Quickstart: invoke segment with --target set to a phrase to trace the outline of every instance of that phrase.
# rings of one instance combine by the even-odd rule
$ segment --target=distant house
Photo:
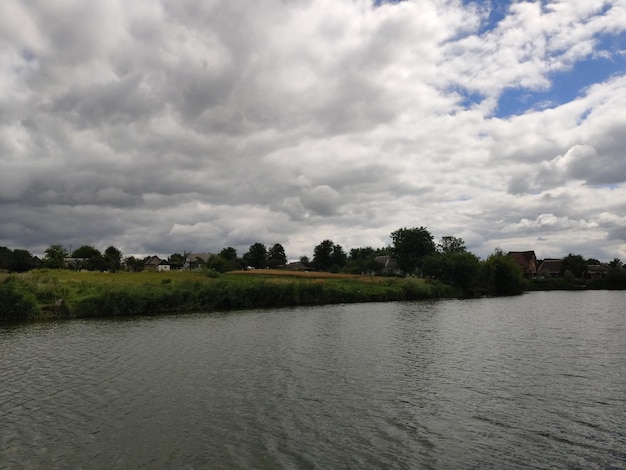
[[[562,276],[562,259],[546,259],[539,262],[539,266],[537,272],[538,275],[544,277],[556,278]]]
[[[302,262],[298,261],[294,262],[292,262],[285,265],[285,269],[287,270],[294,271],[306,271],[309,269]]]
[[[396,259],[391,257],[392,256],[385,255],[381,256],[378,256],[373,259],[378,266],[377,272],[384,275],[401,275],[402,271],[400,270]]]
[[[158,271],[156,272],[170,271],[170,263],[166,260],[162,260],[157,256],[150,256],[144,260],[144,270],[147,271]]]
[[[184,270],[190,270],[199,269],[203,265],[207,264],[211,258],[216,255],[209,253],[191,253],[186,256],[185,261],[183,267]]]
[[[609,270],[608,266],[600,264],[598,265],[588,265],[585,274],[584,272],[584,277],[589,279],[604,278],[607,274]]]
[[[506,254],[513,258],[516,262],[522,269],[525,277],[532,277],[536,276],[537,272],[537,259],[534,251],[513,252],[513,251]]]
[[[89,258],[80,258],[66,257],[65,260],[65,265],[67,269],[74,270],[80,270],[84,269],[85,266],[89,260]]]

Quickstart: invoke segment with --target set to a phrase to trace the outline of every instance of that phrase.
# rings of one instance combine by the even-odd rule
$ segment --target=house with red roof
[[[515,261],[522,269],[525,277],[535,277],[537,273],[537,259],[534,251],[512,251],[507,253],[508,256],[512,257]]]

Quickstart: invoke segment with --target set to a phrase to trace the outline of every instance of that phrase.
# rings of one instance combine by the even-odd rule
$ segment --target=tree
[[[227,261],[233,261],[237,259],[237,252],[235,248],[228,246],[230,247],[223,248],[219,254],[219,256],[223,259]]]
[[[170,264],[171,269],[179,270],[183,268],[185,261],[185,255],[183,254],[177,253],[173,253],[173,254],[169,256],[167,260]]]
[[[104,256],[104,264],[107,270],[111,272],[116,272],[120,269],[121,265],[122,258],[122,254],[120,250],[113,246],[110,246],[105,249]]]
[[[419,269],[424,258],[428,255],[435,252],[436,250],[432,235],[424,226],[417,228],[401,228],[391,233],[392,243],[391,252],[404,274],[413,274]]]
[[[357,274],[372,272],[376,271],[379,267],[379,264],[375,262],[375,257],[383,255],[385,250],[380,249],[376,250],[371,247],[363,247],[359,248],[354,248],[350,250],[347,263],[347,270],[352,273]]]
[[[480,263],[479,259],[473,254],[468,252],[449,251],[441,253],[433,253],[425,257],[423,261],[423,270],[424,274],[432,277],[444,283],[467,290],[479,284]]]
[[[332,264],[331,258],[334,244],[331,240],[324,240],[314,248],[314,252],[313,257],[311,264],[314,268],[318,270],[325,271],[329,270]]]
[[[268,265],[273,268],[275,268],[279,266],[283,266],[287,264],[287,259],[284,248],[280,243],[275,243],[268,251]]]
[[[574,255],[570,253],[565,257],[562,260],[561,268],[563,272],[569,271],[576,278],[582,278],[587,270],[588,265],[584,258],[580,255]]]
[[[94,247],[89,245],[82,245],[82,246],[74,250],[71,255],[72,258],[81,258],[88,259],[95,256],[101,256],[101,252]]]
[[[44,266],[53,269],[61,269],[65,268],[65,259],[68,253],[66,249],[62,245],[58,244],[54,244],[45,249]]]
[[[459,253],[466,252],[465,242],[462,238],[458,238],[453,236],[443,236],[438,244],[438,248],[440,252],[445,253]]]
[[[83,260],[74,262],[76,269],[85,269],[91,271],[104,271],[106,267],[105,261],[100,251],[95,248],[94,246],[84,245],[73,251],[71,257]]]
[[[607,276],[607,284],[608,288],[615,289],[626,289],[626,269],[624,269],[624,266],[619,258],[615,258],[609,263],[610,269]]]
[[[35,318],[40,312],[37,300],[34,294],[26,286],[23,280],[15,276],[10,276],[0,283],[0,321],[9,321],[31,319]]]
[[[314,255],[311,264],[316,270],[335,272],[339,270],[345,266],[347,262],[347,256],[342,247],[330,240],[324,240],[314,248]]]
[[[14,272],[25,272],[30,270],[35,267],[34,261],[31,253],[26,250],[22,249],[15,249],[11,254],[10,261],[8,267],[9,271]]]
[[[144,261],[140,259],[138,259],[133,256],[128,256],[124,261],[125,264],[129,272],[138,272],[143,271],[144,267]]]
[[[216,255],[218,256],[213,256],[209,259],[207,263],[207,267],[211,270],[221,273],[228,271],[227,266],[227,261],[220,255]]]
[[[218,255],[210,258],[208,262],[208,267],[213,270],[219,272],[224,272],[238,270],[250,265],[247,261],[237,257],[237,252],[235,248],[231,247],[223,248]]]
[[[12,255],[12,250],[6,247],[2,246],[0,246],[0,270],[9,270],[9,266],[11,261]]]
[[[347,263],[348,256],[343,249],[341,245],[336,244],[334,245],[331,257],[332,262],[331,271],[338,271],[344,267]]]
[[[261,269],[266,268],[268,264],[267,255],[267,250],[264,244],[257,242],[250,246],[249,251],[243,255],[243,258],[249,266],[257,269]]]
[[[588,258],[586,261],[587,265],[600,265],[601,263],[598,259],[594,258]]]
[[[488,292],[493,295],[515,295],[520,294],[524,291],[525,283],[522,269],[511,256],[503,255],[501,251],[497,251],[488,258],[482,265],[484,283]]]

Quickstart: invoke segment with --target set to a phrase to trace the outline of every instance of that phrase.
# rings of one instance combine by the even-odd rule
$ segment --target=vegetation
[[[391,233],[391,245],[383,248],[364,247],[351,249],[348,255],[341,246],[328,239],[315,246],[312,260],[304,256],[290,268],[313,270],[309,272],[290,270],[283,246],[277,243],[268,248],[262,242],[254,243],[243,256],[239,257],[235,248],[228,246],[215,255],[191,255],[186,252],[173,254],[167,259],[173,271],[162,273],[144,270],[144,263],[150,258],[140,259],[130,256],[124,259],[120,250],[113,246],[107,247],[103,253],[93,246],[82,245],[70,254],[61,244],[50,245],[41,260],[26,250],[0,247],[0,321],[42,318],[148,314],[256,307],[271,307],[333,303],[402,300],[449,297],[473,297],[487,295],[516,295],[528,290],[573,289],[626,289],[626,268],[618,257],[603,265],[599,260],[571,253],[559,260],[550,260],[551,266],[544,276],[534,276],[529,268],[524,272],[519,261],[497,249],[484,261],[468,251],[462,238],[445,235],[436,245],[431,233],[424,227],[398,229]]]
[[[483,283],[486,287],[489,294],[494,295],[514,295],[521,294],[525,289],[525,280],[521,269],[511,257],[504,255],[501,251],[497,251],[487,259],[483,265]]]
[[[103,316],[149,315],[169,313],[303,305],[362,302],[431,299],[451,296],[454,292],[448,287],[438,282],[414,278],[380,278],[342,274],[297,272],[269,270],[238,271],[222,275],[185,271],[163,273],[151,272],[131,273],[127,272],[109,273],[81,272],[65,270],[37,270],[22,274],[7,276],[0,286],[2,321],[48,318],[73,318]]]
[[[14,275],[6,278],[0,285],[0,321],[10,321],[28,319],[34,319],[38,317],[40,310],[38,302],[26,283]]]
[[[315,269],[321,271],[339,272],[347,263],[347,256],[341,246],[330,240],[324,240],[314,248],[314,254],[311,266]]]
[[[416,274],[422,267],[423,261],[427,256],[436,252],[436,249],[432,234],[423,226],[418,228],[402,228],[393,232],[391,236],[393,244],[391,248],[391,253],[397,260],[399,267],[405,275]]]

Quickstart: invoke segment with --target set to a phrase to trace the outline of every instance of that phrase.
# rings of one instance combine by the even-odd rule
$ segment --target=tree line
[[[436,244],[432,233],[425,227],[399,228],[390,234],[391,244],[384,248],[358,247],[346,252],[343,247],[328,238],[314,247],[312,259],[302,256],[298,264],[301,269],[359,274],[408,276],[413,275],[428,277],[454,287],[464,293],[515,294],[529,288],[529,280],[525,279],[521,267],[511,258],[497,248],[485,261],[468,251],[462,238],[444,235]],[[92,246],[84,245],[69,253],[62,245],[54,244],[47,248],[43,260],[33,256],[26,250],[0,247],[0,270],[11,272],[22,272],[37,268],[89,270],[114,272],[118,270],[141,271],[146,260],[130,256],[123,259],[121,251],[112,245],[101,252]],[[279,268],[287,266],[287,258],[283,245],[276,243],[268,248],[265,244],[258,242],[251,245],[246,253],[240,257],[234,247],[226,247],[206,261],[195,259],[191,267],[209,270],[220,273],[247,268]],[[571,282],[583,276],[588,264],[601,264],[597,259],[586,259],[579,255],[569,254],[562,259],[563,278]],[[626,288],[626,271],[622,262],[616,257],[609,265],[609,287]],[[172,269],[182,269],[186,262],[189,252],[171,254],[167,259]]]

